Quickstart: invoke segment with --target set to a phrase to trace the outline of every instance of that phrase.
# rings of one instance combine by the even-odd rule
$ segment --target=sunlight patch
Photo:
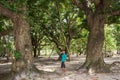
[[[56,70],[55,67],[51,66],[36,66],[37,69],[40,70],[48,72],[54,72]]]

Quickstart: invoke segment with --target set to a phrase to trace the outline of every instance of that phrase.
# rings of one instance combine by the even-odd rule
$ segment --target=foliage
[[[105,41],[105,45],[104,46],[106,47],[106,51],[114,51],[118,49],[120,49],[119,46],[120,48],[120,36],[119,38],[120,34],[120,30],[119,27],[120,29],[120,24],[110,24],[112,25],[107,25],[105,29],[105,34],[106,32],[105,37],[106,37]]]
[[[12,29],[13,28],[13,24],[12,24],[11,20],[10,20],[7,18],[1,15],[0,18],[0,31],[4,31],[10,28]]]
[[[113,31],[114,37],[116,41],[116,49],[119,50],[120,50],[120,24],[115,24],[113,27],[116,29]]]
[[[71,53],[73,51],[75,53],[83,54],[85,52],[87,44],[88,31],[85,29],[84,28],[81,32],[81,36],[80,34],[79,38],[76,38],[71,41],[71,49],[70,47]]]
[[[8,33],[10,32],[6,30],[12,30],[13,28],[13,26],[12,21],[5,17],[1,15],[0,16],[0,55],[2,56],[9,55],[9,54],[12,49],[13,38],[12,33]],[[1,35],[4,33],[7,33],[5,35]]]
[[[22,56],[20,52],[16,50],[14,50],[14,56],[16,60],[20,59]]]
[[[116,43],[113,32],[115,29],[114,27],[109,28],[111,27],[109,26],[107,26],[106,29],[106,41],[105,39],[106,50],[109,51],[114,50],[116,47]]]
[[[8,8],[12,11],[17,13],[21,13],[21,10],[25,3],[26,4],[27,4],[28,9],[27,11],[27,15],[31,29],[31,36],[33,44],[33,48],[37,45],[38,49],[39,48],[43,45],[45,46],[45,44],[52,45],[52,46],[57,44],[53,43],[56,41],[61,45],[64,47],[65,47],[67,40],[70,37],[68,36],[72,36],[72,39],[70,43],[70,50],[74,49],[74,47],[76,51],[86,47],[87,41],[88,32],[85,30],[88,30],[87,20],[85,19],[86,17],[83,10],[82,9],[78,9],[77,7],[73,5],[72,1],[68,0],[0,0],[0,3],[4,5],[4,6]],[[114,50],[118,47],[119,47],[120,40],[119,39],[119,25],[115,25],[112,27],[107,27],[106,32],[106,42],[107,50]],[[106,14],[111,11],[115,11],[120,9],[120,1],[116,0],[105,0],[106,2],[106,7],[105,12]],[[3,16],[0,16],[0,31],[4,31],[8,29],[9,28],[13,28],[13,25],[10,20]],[[114,16],[108,15],[106,24],[110,25],[110,24],[114,23],[119,23],[120,19],[118,16]],[[95,11],[95,5],[92,0],[92,5],[91,3],[92,11]],[[4,42],[1,42],[1,46],[6,45],[8,44],[4,44]],[[85,2],[82,0],[78,0],[83,2]],[[0,51],[3,51],[2,47],[1,48],[2,50]],[[52,43],[52,44],[49,43],[53,42]],[[76,46],[76,47],[74,46],[75,44]]]
[[[24,5],[25,3],[26,5],[27,0],[0,0],[1,5],[2,4],[10,10],[17,13],[21,13],[22,8]]]
[[[13,36],[8,35],[6,36],[1,37],[0,44],[0,56],[5,57],[3,56],[8,56],[13,50]]]

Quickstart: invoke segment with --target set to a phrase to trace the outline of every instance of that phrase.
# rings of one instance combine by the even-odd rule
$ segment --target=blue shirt
[[[65,62],[67,58],[67,55],[64,53],[62,53],[61,60],[63,62]]]

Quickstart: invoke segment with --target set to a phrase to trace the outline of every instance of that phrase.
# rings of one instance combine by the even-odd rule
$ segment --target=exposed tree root
[[[44,71],[39,70],[33,65],[31,69],[27,69],[27,68],[21,71],[17,72],[10,71],[9,73],[5,73],[5,77],[3,73],[3,75],[2,79],[5,80],[36,80],[34,78],[38,77],[36,76],[40,77],[40,74],[44,73]]]
[[[119,65],[120,67],[120,61],[116,61],[114,62],[110,65],[111,67],[115,65]]]
[[[110,65],[105,63],[104,62],[102,66],[100,65],[93,65],[85,63],[84,64],[77,69],[77,70],[82,69],[87,70],[83,72],[86,72],[90,74],[99,73],[104,72],[105,73],[109,73],[110,71]]]
[[[111,64],[106,64],[105,62],[103,66],[98,66],[94,67],[90,66],[89,65],[85,63],[76,70],[83,70],[84,68],[84,72],[91,73],[89,74],[98,73],[102,73],[100,72],[105,73],[110,73],[111,72],[120,73],[120,61],[116,61]]]
[[[111,73],[112,72],[120,73],[120,61],[117,61],[113,62],[110,66]]]

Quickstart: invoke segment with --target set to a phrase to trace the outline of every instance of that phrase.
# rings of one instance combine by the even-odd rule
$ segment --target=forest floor
[[[41,71],[42,72],[38,75],[33,74],[30,79],[24,79],[27,80],[120,80],[120,64],[113,67],[113,72],[109,73],[102,73],[88,74],[84,69],[76,70],[80,67],[79,66],[83,64],[85,60],[85,57],[80,57],[82,56],[78,57],[72,56],[71,59],[71,61],[67,61],[66,64],[66,71],[65,75],[62,75],[62,72],[60,66],[61,66],[61,62],[60,61],[56,61],[57,59],[57,57],[50,57],[52,58],[45,57],[37,58],[34,60],[34,64],[37,68],[37,69]],[[1,77],[5,76],[5,72],[6,74],[9,70],[10,72],[11,63],[9,62],[3,62],[5,63],[0,63],[0,80],[5,80]],[[116,56],[118,57],[113,57],[105,58],[105,62],[108,64],[110,64],[114,62],[115,61],[120,61],[120,56]]]

